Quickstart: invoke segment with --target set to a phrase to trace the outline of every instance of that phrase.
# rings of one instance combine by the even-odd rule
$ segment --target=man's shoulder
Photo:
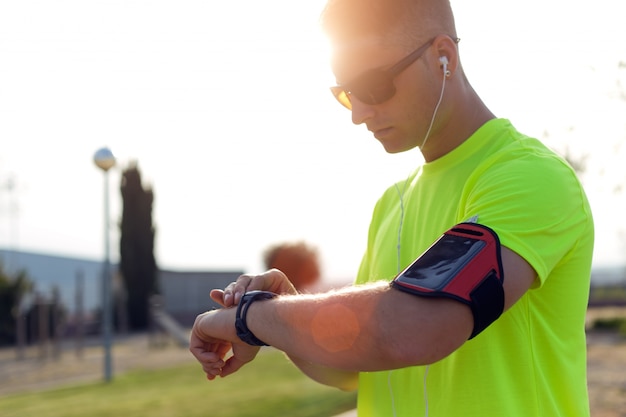
[[[481,160],[473,174],[486,179],[491,177],[502,178],[503,175],[510,179],[517,179],[524,182],[540,180],[544,183],[564,181],[573,181],[577,183],[578,179],[574,170],[566,160],[539,140],[519,133],[516,137],[509,137],[502,141],[488,154]]]

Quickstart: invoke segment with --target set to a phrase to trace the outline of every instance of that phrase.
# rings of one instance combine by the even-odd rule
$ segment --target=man
[[[375,206],[367,246],[355,286],[326,294],[298,295],[282,272],[275,270],[256,276],[243,276],[225,289],[211,294],[227,308],[199,315],[192,331],[190,349],[202,365],[209,379],[230,374],[255,357],[259,345],[266,343],[285,352],[302,371],[319,382],[345,389],[358,389],[358,416],[589,416],[586,382],[586,346],[584,328],[593,241],[593,223],[587,199],[571,168],[538,141],[518,133],[508,120],[497,119],[476,94],[463,73],[452,11],[447,0],[330,0],[323,14],[323,26],[333,42],[332,67],[339,85],[332,89],[337,99],[351,110],[354,124],[365,124],[388,152],[402,152],[419,146],[426,162],[406,179],[389,188]],[[456,242],[460,232],[463,242],[478,241],[483,249],[464,257],[470,259],[455,271],[445,265],[459,265],[457,256],[438,248],[447,242]],[[393,279],[417,258],[439,271],[417,279],[409,273]],[[245,293],[254,289],[282,295],[262,293]],[[234,355],[223,360],[231,347]]]

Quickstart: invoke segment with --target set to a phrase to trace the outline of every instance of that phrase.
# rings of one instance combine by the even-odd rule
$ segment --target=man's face
[[[352,109],[352,121],[356,124],[364,123],[390,154],[405,151],[421,145],[426,133],[434,107],[437,101],[432,75],[422,61],[429,53],[430,43],[415,46],[416,50],[408,50],[402,47],[382,43],[381,39],[372,37],[336,46],[333,56],[332,68],[339,86],[345,86],[348,91],[354,86],[355,94],[348,93],[349,103]],[[366,93],[357,94],[357,87],[367,87],[370,82],[374,83],[388,70],[415,51],[418,57],[398,73],[382,81],[393,82],[392,97],[380,102],[371,97],[380,91],[386,91],[384,87],[361,88],[358,91],[372,91],[369,97]]]

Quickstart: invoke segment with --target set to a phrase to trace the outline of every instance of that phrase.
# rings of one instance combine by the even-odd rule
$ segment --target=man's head
[[[339,85],[333,92],[344,105],[352,110],[352,119],[355,124],[365,123],[367,127],[389,152],[400,152],[421,145],[430,132],[430,124],[435,137],[447,122],[451,112],[449,105],[453,102],[443,97],[444,80],[454,89],[458,80],[453,79],[459,67],[454,19],[448,0],[330,0],[322,15],[322,25],[332,44],[332,68]],[[436,121],[432,110],[441,106]]]
[[[376,37],[387,43],[395,45],[402,45],[410,49],[417,44],[439,34],[447,34],[456,38],[456,31],[452,11],[448,0],[328,0],[322,15],[322,26],[334,45],[339,47],[343,44],[370,37]]]

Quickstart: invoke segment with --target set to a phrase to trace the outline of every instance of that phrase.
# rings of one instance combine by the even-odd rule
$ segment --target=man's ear
[[[447,35],[438,35],[433,43],[434,48],[433,49],[437,55],[437,62],[443,76],[449,77],[453,75],[458,67],[459,62],[457,45],[458,39],[454,39]]]

